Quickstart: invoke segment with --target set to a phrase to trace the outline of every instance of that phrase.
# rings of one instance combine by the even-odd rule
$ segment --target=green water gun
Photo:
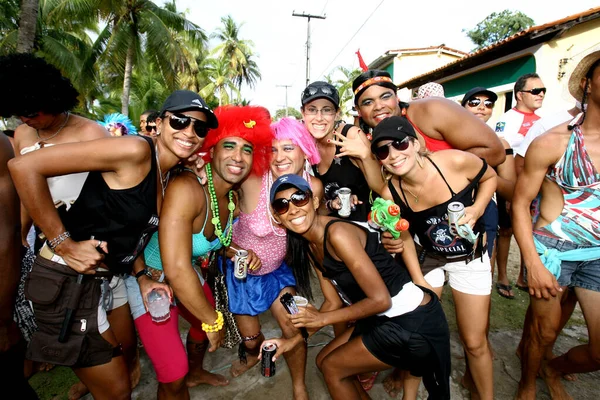
[[[368,215],[368,223],[372,228],[390,232],[394,239],[398,239],[402,231],[405,231],[409,229],[409,222],[405,219],[401,218],[399,206],[390,200],[385,200],[381,198],[376,198]]]

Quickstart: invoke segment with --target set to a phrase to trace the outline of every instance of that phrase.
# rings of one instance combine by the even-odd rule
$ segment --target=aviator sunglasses
[[[170,127],[176,130],[182,130],[188,127],[193,120],[193,129],[196,135],[201,138],[205,138],[208,133],[208,128],[206,122],[195,118],[180,114],[172,114],[167,116],[169,119],[169,123]]]
[[[474,98],[467,101],[468,106],[474,108],[479,106],[482,102],[482,100],[478,98]],[[493,108],[495,103],[493,101],[489,100],[484,100],[483,103],[486,108],[491,109]]]
[[[310,199],[310,192],[306,192],[301,190],[299,190],[291,195],[289,199],[283,198],[279,198],[274,200],[271,204],[274,211],[279,215],[283,215],[289,211],[289,206],[290,202],[297,207],[302,207],[309,203]]]
[[[390,146],[399,151],[405,151],[409,146],[409,138],[408,136],[401,140],[395,140],[385,145],[376,148],[374,152],[377,158],[382,161],[388,158],[390,150]]]
[[[528,90],[521,90],[521,92],[524,92],[529,93],[533,95],[538,95],[541,93],[542,93],[546,94],[547,90],[545,87],[541,87],[543,88],[535,88]]]

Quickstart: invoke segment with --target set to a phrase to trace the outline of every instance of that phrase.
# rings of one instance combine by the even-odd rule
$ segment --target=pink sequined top
[[[262,267],[257,271],[253,272],[248,269],[248,274],[255,275],[265,275],[277,269],[283,262],[286,252],[286,231],[278,226],[271,218],[270,213],[268,195],[270,188],[270,184],[269,180],[270,172],[268,172],[262,176],[262,185],[257,206],[253,212],[249,213],[240,212],[239,218],[233,226],[233,241],[239,246],[244,249],[252,249],[260,259],[262,263]]]

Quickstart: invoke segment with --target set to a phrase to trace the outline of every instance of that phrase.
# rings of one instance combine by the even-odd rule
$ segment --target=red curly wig
[[[252,144],[254,149],[253,156],[252,174],[262,176],[266,171],[269,166],[271,155],[272,142],[274,138],[274,134],[270,127],[271,123],[271,119],[269,111],[265,108],[260,106],[238,106],[229,105],[216,108],[214,112],[218,120],[218,128],[210,130],[204,141],[201,151],[206,153],[203,157],[206,162],[211,162],[210,149],[223,139],[229,137],[239,137],[247,141]]]

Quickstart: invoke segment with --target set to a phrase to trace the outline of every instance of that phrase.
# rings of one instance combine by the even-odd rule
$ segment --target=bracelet
[[[135,276],[136,280],[137,280],[142,276],[148,276],[148,270],[145,268],[136,273]]]
[[[66,239],[70,237],[70,234],[67,230],[56,237],[52,239],[47,241],[49,248],[54,251],[56,247],[66,240]]]
[[[217,314],[217,318],[213,325],[209,325],[205,323],[202,323],[201,327],[204,332],[211,333],[220,331],[223,327],[224,323],[223,313],[217,310],[216,312]]]

